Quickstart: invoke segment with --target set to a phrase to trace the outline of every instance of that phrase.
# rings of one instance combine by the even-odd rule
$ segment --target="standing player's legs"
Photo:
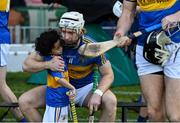
[[[139,114],[137,121],[138,122],[146,122],[148,120],[147,107],[140,107]],[[138,103],[141,103],[145,102],[143,95],[141,94],[139,98]]]
[[[164,68],[165,74],[166,75],[165,79],[165,83],[166,97],[165,95],[166,108],[168,119],[171,121],[179,122],[180,120],[180,95],[179,97],[180,91],[180,50],[173,50],[178,46],[180,49],[180,43],[177,43],[175,47],[173,44],[168,46],[169,51],[172,53],[172,54],[169,60]]]
[[[179,97],[180,91],[180,79],[174,79],[166,77],[166,95],[165,99],[166,105],[165,103],[166,107],[166,110],[168,119],[173,122],[180,122],[180,96]]]
[[[148,120],[147,107],[141,107],[139,112],[139,116],[138,117],[137,122],[146,122]]]
[[[148,75],[140,76],[141,84],[141,88],[145,99],[147,103],[148,116],[150,121],[164,121],[165,118],[164,113],[164,87],[163,76],[161,75],[156,75],[150,74]]]
[[[7,61],[7,57],[9,50],[9,44],[0,44],[0,91],[1,97],[2,97],[4,101],[9,102],[18,102],[17,99],[15,95],[9,87],[6,82],[6,75],[7,71],[6,69]],[[15,117],[19,120],[20,120],[24,117],[23,116],[19,108],[15,108],[11,109]]]
[[[152,121],[164,121],[165,117],[164,108],[164,96],[165,92],[164,87],[164,76],[162,72],[163,70],[161,66],[155,65],[148,62],[144,59],[143,54],[143,47],[137,45],[136,50],[136,63],[138,70],[138,74],[140,77],[141,87],[143,95],[147,104],[148,114],[149,120]]]
[[[20,108],[25,116],[26,117],[27,117],[29,121],[34,122],[40,122],[42,121],[42,117],[38,110],[38,108],[43,107],[45,107],[45,96],[46,86],[44,85],[42,86],[40,86],[32,89],[26,92],[20,96],[19,100],[19,104]]]

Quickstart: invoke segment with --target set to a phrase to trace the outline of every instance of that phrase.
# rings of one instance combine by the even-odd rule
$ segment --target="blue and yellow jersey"
[[[177,0],[126,0],[132,2],[136,2],[139,7],[140,7],[142,11],[155,11],[160,10],[167,9],[173,6]]]
[[[0,0],[0,44],[6,44],[8,43],[9,45],[10,41],[10,35],[8,27],[9,10],[10,6],[10,0]]]
[[[68,69],[70,81],[71,84],[77,89],[82,87],[93,82],[93,73],[94,73],[93,69],[95,65],[101,66],[107,62],[105,55],[102,55],[98,57],[94,58],[82,58],[82,56],[78,53],[78,49],[76,47],[76,49],[65,47],[64,50],[63,55],[66,60],[68,65]],[[87,43],[94,42],[94,40],[89,37],[85,35],[83,37],[82,35],[79,47],[84,44]]]
[[[47,83],[46,98],[46,104],[52,107],[60,107],[67,106],[69,103],[69,98],[66,94],[66,93],[69,89],[65,87],[64,87],[59,83],[57,82],[58,80],[63,78],[67,80],[68,83],[69,81],[68,73],[67,69],[67,65],[65,65],[64,72],[60,72],[49,70],[48,71]],[[43,58],[45,59],[43,60],[48,61],[52,59],[52,56],[47,56]]]
[[[162,22],[160,21],[166,16],[175,13],[180,10],[180,0],[128,0],[126,1],[137,2],[137,4],[140,8],[141,9],[141,13],[139,15],[139,29],[143,29]],[[171,35],[171,40],[178,43],[179,41],[180,43],[180,32],[179,32],[172,36]],[[146,40],[147,36],[148,35],[144,35],[139,37],[138,42],[139,45],[143,45],[145,40]]]

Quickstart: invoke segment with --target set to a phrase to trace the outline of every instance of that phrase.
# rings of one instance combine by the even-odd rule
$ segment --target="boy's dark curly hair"
[[[64,42],[62,38],[56,30],[51,30],[41,33],[40,37],[36,38],[35,45],[35,50],[41,54],[39,55],[45,56],[50,55],[53,47],[54,47],[54,44],[58,41],[60,41],[60,45],[62,45],[63,47]]]

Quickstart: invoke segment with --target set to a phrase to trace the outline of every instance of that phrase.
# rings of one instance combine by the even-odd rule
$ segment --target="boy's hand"
[[[70,100],[74,100],[76,95],[76,89],[74,89],[76,88],[72,89],[68,92],[67,96],[68,95]]]

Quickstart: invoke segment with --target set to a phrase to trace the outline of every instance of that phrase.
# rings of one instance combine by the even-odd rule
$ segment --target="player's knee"
[[[0,89],[2,90],[6,90],[6,89],[8,86],[5,79],[0,79]]]
[[[147,111],[149,119],[152,119],[150,120],[154,119],[155,113],[155,111],[151,109],[148,109],[148,113]]]
[[[174,122],[179,122],[180,120],[180,115],[177,113],[170,113],[172,114],[168,114],[168,116],[167,116],[169,120],[169,121]]]
[[[117,99],[114,95],[113,98],[112,96],[109,103],[115,110],[117,106]]]
[[[28,108],[29,106],[30,108],[31,104],[30,106],[31,102],[28,98],[27,96],[23,95],[22,94],[19,98],[18,102],[19,104],[19,108],[20,106],[21,110],[27,110]]]
[[[148,116],[150,120],[155,121],[162,121],[164,119],[162,110],[160,110],[162,109],[157,107],[157,108],[150,107],[149,109],[148,107]]]
[[[105,107],[109,112],[110,113],[114,112],[115,110],[116,112],[117,106],[117,99],[115,95],[108,95],[104,101]]]

